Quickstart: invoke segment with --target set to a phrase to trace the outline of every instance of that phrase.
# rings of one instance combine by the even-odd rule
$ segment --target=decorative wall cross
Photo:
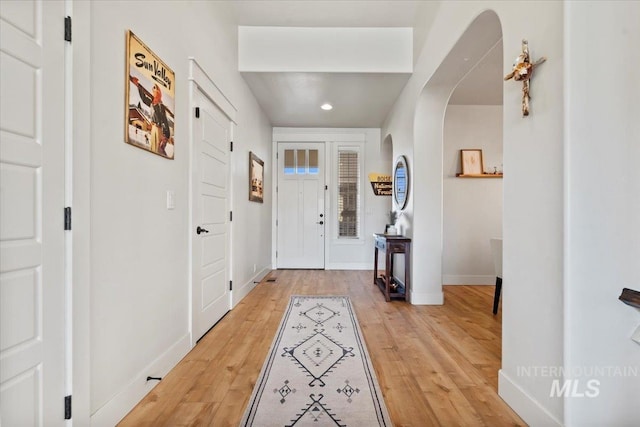
[[[530,84],[529,82],[532,76],[534,68],[546,61],[546,57],[542,57],[535,62],[531,62],[529,52],[527,40],[522,39],[522,52],[516,59],[514,63],[513,70],[503,78],[506,81],[512,78],[516,81],[523,81],[522,112],[523,117],[529,115]]]

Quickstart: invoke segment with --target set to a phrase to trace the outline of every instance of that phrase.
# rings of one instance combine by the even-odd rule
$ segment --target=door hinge
[[[233,214],[231,210],[230,213],[230,217],[229,215],[230,221],[231,223],[233,219]]]
[[[276,255],[275,255],[277,259],[278,257],[278,251],[276,251]]]
[[[64,397],[64,419],[69,421],[72,417],[72,397],[73,396],[69,395]]]
[[[229,289],[230,291],[233,290],[233,287],[231,279],[229,282]]]
[[[72,26],[71,17],[67,16],[63,19],[65,20],[64,25],[64,40],[68,42],[72,42]]]
[[[71,207],[65,207],[64,210],[64,230],[70,230],[72,229],[71,220]]]
[[[276,220],[276,228],[278,225],[278,220]]]
[[[200,117],[200,109],[199,107],[195,107],[195,117],[198,118]]]
[[[230,141],[230,151],[233,152],[233,141]]]

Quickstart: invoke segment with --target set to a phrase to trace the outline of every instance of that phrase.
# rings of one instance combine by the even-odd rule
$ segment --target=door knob
[[[324,215],[322,214],[318,215],[321,217],[319,218],[323,218]]]
[[[325,223],[323,221],[319,221],[319,222],[316,223],[322,225]]]
[[[208,233],[209,231],[205,229],[200,227],[201,226],[198,226],[196,231],[198,235],[202,234],[203,233]]]

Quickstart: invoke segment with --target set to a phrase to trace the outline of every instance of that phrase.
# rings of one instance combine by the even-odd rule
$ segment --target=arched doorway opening
[[[503,194],[502,184],[503,162],[503,44],[501,38],[467,74],[456,87],[450,98],[445,112],[443,136],[443,234],[442,285],[495,285],[495,270],[489,243],[491,238],[502,238],[502,216]],[[463,150],[467,153],[480,153],[482,176],[462,176],[461,158]]]
[[[443,234],[443,185],[444,167],[443,163],[445,115],[450,98],[455,89],[474,67],[502,39],[502,30],[498,16],[492,11],[484,11],[472,22],[423,88],[418,100],[414,116],[414,148],[413,158],[420,161],[421,167],[414,170],[412,182],[414,191],[412,216],[421,220],[413,222],[413,249],[415,256],[420,256],[419,262],[414,259],[412,283],[415,285],[411,295],[413,304],[444,304],[442,288]]]

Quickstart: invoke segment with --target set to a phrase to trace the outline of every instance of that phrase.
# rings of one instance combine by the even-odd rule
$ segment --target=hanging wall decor
[[[546,57],[542,57],[535,62],[531,62],[527,40],[522,39],[522,52],[515,60],[512,71],[504,77],[505,81],[512,79],[523,82],[522,109],[522,115],[524,117],[529,115],[530,83],[531,78],[535,67],[546,61]]]
[[[368,177],[372,187],[373,191],[376,196],[392,196],[392,179],[391,175],[382,174],[378,173],[369,173]]]
[[[393,180],[393,191],[394,199],[399,210],[401,211],[406,207],[409,193],[409,174],[407,158],[404,156],[399,156],[394,167]]]
[[[249,154],[249,200],[256,202],[263,203],[264,191],[264,162],[251,151]]]
[[[127,31],[126,44],[125,109],[125,142],[169,159],[174,159],[174,122],[175,100],[175,75],[173,71],[137,37],[131,31]]]

